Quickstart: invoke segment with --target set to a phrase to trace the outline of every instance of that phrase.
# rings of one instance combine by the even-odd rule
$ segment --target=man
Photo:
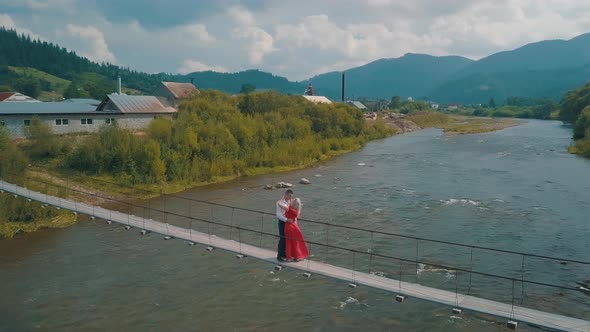
[[[286,252],[285,229],[285,223],[287,220],[284,213],[288,210],[292,200],[293,192],[291,189],[286,190],[286,191],[281,199],[277,201],[276,206],[276,215],[278,219],[279,237],[277,257],[277,261],[286,261]]]

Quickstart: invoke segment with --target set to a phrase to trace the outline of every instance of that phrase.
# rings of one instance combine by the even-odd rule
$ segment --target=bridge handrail
[[[357,254],[369,255],[377,257],[415,264],[423,264],[452,271],[457,271],[516,282],[524,283],[571,291],[579,292],[578,288],[564,286],[540,282],[505,276],[452,266],[439,264],[421,260],[413,260],[405,258],[369,252],[333,245],[311,241],[303,241],[309,244],[346,251]],[[210,220],[208,220],[155,208],[149,208],[150,210],[174,216],[185,218],[192,220],[225,227],[278,238],[279,236],[273,233],[250,229],[232,225],[228,225]],[[146,208],[142,205],[137,205],[127,201],[124,201],[109,197],[105,197],[94,193],[89,193],[78,189],[65,187],[61,185],[43,181],[36,179],[29,179],[31,180],[80,193],[139,208]]]
[[[490,251],[538,258],[556,261],[573,263],[586,265],[590,265],[590,261],[585,261],[566,258],[561,258],[544,255],[522,252],[511,250],[494,248],[470,244],[440,240],[428,238],[374,230],[358,227],[337,224],[309,219],[301,218],[297,220],[321,225],[358,231],[415,240],[456,246],[473,249],[485,250]],[[101,182],[105,183],[156,194],[163,196],[188,200],[194,202],[206,204],[243,211],[267,215],[272,216],[276,215],[272,213],[245,208],[232,206],[224,204],[211,202],[172,194],[167,194],[155,191],[127,185],[114,183],[109,181],[98,179],[93,179],[93,181]]]

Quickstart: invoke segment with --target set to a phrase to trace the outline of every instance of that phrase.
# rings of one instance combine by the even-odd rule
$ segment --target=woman
[[[286,256],[287,260],[301,261],[309,256],[308,250],[302,233],[297,223],[297,219],[301,212],[301,202],[299,198],[296,198],[289,207],[285,214],[287,221],[285,224],[286,252]]]

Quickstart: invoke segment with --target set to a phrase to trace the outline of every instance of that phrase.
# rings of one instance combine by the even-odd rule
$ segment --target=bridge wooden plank
[[[311,260],[292,262],[283,265],[307,272],[314,273],[407,296],[451,306],[458,306],[462,308],[556,330],[569,331],[590,331],[590,321],[540,311],[518,306],[492,301],[402,281],[400,286],[399,280],[356,271]],[[276,252],[208,234],[148,219],[74,201],[47,195],[29,190],[0,180],[0,189],[47,204],[141,229],[218,248],[263,260],[276,264]]]

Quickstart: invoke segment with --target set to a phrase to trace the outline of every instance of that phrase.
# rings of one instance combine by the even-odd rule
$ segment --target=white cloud
[[[246,9],[239,7],[232,7],[227,10],[226,15],[238,25],[233,31],[232,36],[245,42],[240,46],[248,51],[248,63],[251,65],[261,65],[264,57],[268,54],[277,50],[274,46],[274,37],[264,29],[259,26],[255,25],[255,20],[252,14]]]
[[[2,0],[2,5],[8,8],[16,8],[29,10],[33,11],[46,13],[50,12],[52,13],[71,14],[76,12],[77,8],[78,0]]]
[[[12,29],[16,28],[16,25],[13,19],[9,15],[5,14],[0,14],[0,26],[1,26]]]
[[[205,43],[214,41],[215,39],[209,33],[206,26],[204,24],[200,24],[196,24],[186,25],[181,27],[180,29],[187,34],[189,38],[194,39],[198,41],[205,42]]]
[[[158,11],[144,10],[143,3],[136,0],[128,0],[130,8],[136,5],[138,12],[126,11],[109,21],[95,2],[75,0],[1,0],[4,15],[0,12],[0,23],[16,28],[20,32],[41,32],[46,39],[95,59],[116,59],[118,63],[148,72],[173,72],[182,68],[186,69],[229,68],[233,71],[255,67],[294,79],[304,79],[327,70],[340,70],[370,62],[379,58],[399,57],[408,52],[441,55],[453,54],[477,58],[545,39],[568,39],[585,32],[590,32],[590,2],[575,0],[414,0],[336,0],[264,1],[264,6],[260,5],[261,1],[229,0],[233,7],[206,4],[210,14],[193,16],[193,21],[185,19],[175,25],[173,20],[158,21]],[[75,29],[66,30],[64,22],[70,23]],[[75,7],[75,13],[64,7]],[[54,34],[61,25],[61,33]],[[172,1],[171,7],[181,2]],[[89,21],[96,31],[88,27]]]
[[[252,14],[248,10],[241,7],[230,7],[227,11],[227,16],[229,16],[232,20],[240,25],[245,26],[250,26],[255,25],[255,20]]]
[[[177,70],[181,74],[186,74],[194,72],[203,71],[229,72],[226,68],[221,66],[210,66],[196,60],[187,59],[183,61],[183,65]]]
[[[12,18],[12,17],[6,14],[4,14],[0,13],[0,26],[10,29],[15,29],[18,33],[28,35],[33,39],[36,39],[45,40],[45,39],[38,35],[32,32],[31,30],[18,26]]]
[[[76,50],[80,52],[81,55],[86,57],[93,61],[100,62],[117,63],[114,54],[109,49],[106,41],[102,32],[93,26],[80,26],[72,24],[66,24],[66,32],[68,36],[74,38],[73,43],[77,45]]]
[[[247,26],[234,29],[234,36],[237,38],[246,40],[246,44],[245,48],[248,49],[249,57],[249,63],[253,65],[259,65],[262,63],[264,56],[277,50],[274,46],[274,40],[271,35],[261,28],[252,26]]]

